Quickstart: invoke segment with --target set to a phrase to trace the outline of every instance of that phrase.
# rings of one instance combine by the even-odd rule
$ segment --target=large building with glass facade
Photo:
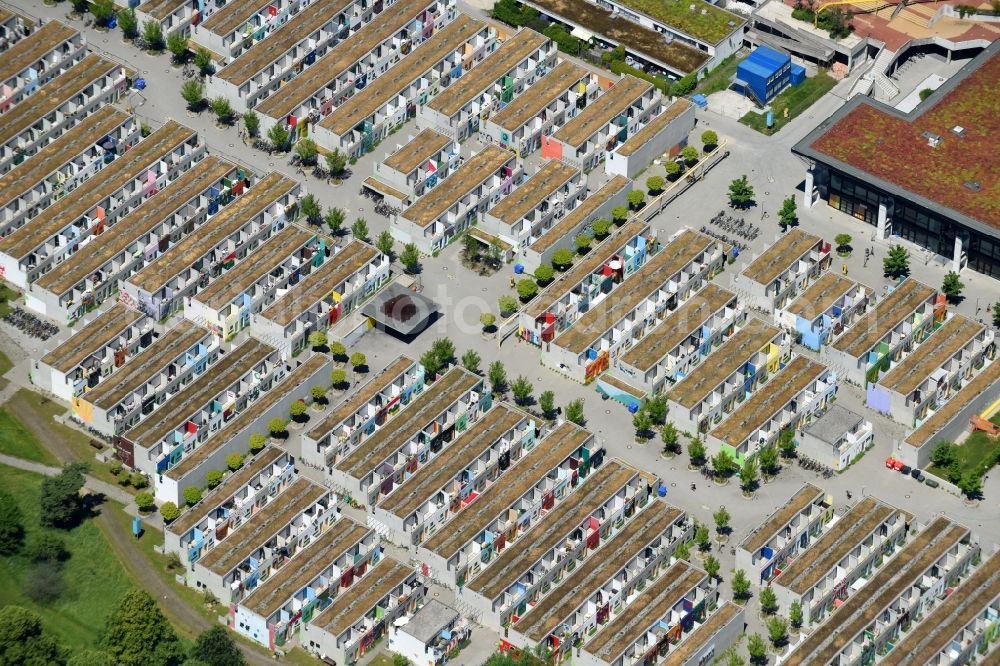
[[[911,112],[905,113],[866,97],[854,98],[793,147],[793,152],[808,161],[805,194],[807,208],[820,200],[875,227],[877,237],[900,236],[951,260],[954,271],[966,268],[1000,278],[1000,113],[996,113],[1000,93],[1000,42],[993,43]]]

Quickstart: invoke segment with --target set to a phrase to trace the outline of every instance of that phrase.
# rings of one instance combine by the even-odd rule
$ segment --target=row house
[[[605,163],[605,173],[610,176],[616,175],[635,179],[656,160],[666,155],[674,159],[687,144],[688,138],[695,128],[695,104],[685,99],[676,99],[672,103],[666,104],[651,117],[645,125],[608,153]]]
[[[302,0],[231,0],[220,5],[216,3],[201,3],[191,18],[189,41],[198,47],[207,49],[223,67],[289,21],[293,11],[297,12],[303,4]]]
[[[909,631],[904,627],[888,654],[879,661],[880,666],[944,666],[948,664],[982,663],[979,656],[990,652],[989,644],[995,640],[995,630],[1000,611],[1000,555],[994,553],[983,562],[954,590],[943,600],[934,605],[937,599],[931,599],[924,621],[912,625]]]
[[[612,371],[615,376],[648,394],[660,393],[685,377],[717,347],[734,335],[745,324],[747,317],[745,309],[734,294],[712,283],[706,283],[704,287],[666,317],[649,333],[618,359]]]
[[[680,429],[705,433],[720,422],[761,385],[761,380],[778,371],[783,363],[791,358],[791,335],[755,317],[748,317],[744,326],[707,357],[696,356],[691,359],[698,363],[668,391],[667,396],[672,422]]]
[[[478,612],[479,621],[497,631],[510,625],[513,618],[526,614],[528,601],[550,590],[555,580],[583,555],[587,549],[601,539],[601,532],[609,533],[613,525],[620,525],[650,501],[648,480],[633,468],[611,459],[592,473],[578,491],[571,494],[539,520],[536,526],[515,539],[518,547],[505,549],[493,563],[466,584],[462,599]]]
[[[795,435],[796,449],[800,455],[807,456],[838,472],[844,471],[864,452],[874,444],[874,428],[872,423],[860,415],[838,404],[836,404],[810,422],[800,426]]]
[[[354,239],[335,255],[302,277],[294,290],[291,286],[277,290],[275,301],[258,313],[251,314],[251,335],[267,342],[290,355],[306,347],[310,333],[326,331],[347,315],[355,311],[359,305],[374,294],[390,278],[390,262],[388,257],[366,243]]]
[[[180,320],[140,353],[131,358],[109,379],[85,391],[72,401],[72,415],[82,423],[108,437],[118,435],[137,424],[141,418],[153,410],[159,397],[201,374],[218,359],[222,352],[220,344],[210,332],[185,320]]]
[[[677,234],[616,290],[597,302],[567,330],[560,334],[543,349],[542,363],[581,382],[589,382],[609,368],[622,352],[627,350],[662,319],[682,304],[708,280],[721,271],[725,263],[725,248],[720,241],[685,228]]]
[[[395,543],[409,546],[422,542],[425,536],[436,530],[449,514],[472,501],[501,478],[508,479],[504,475],[536,441],[536,424],[526,413],[501,404],[489,411],[454,441],[445,455],[435,457],[423,469],[406,480],[372,507],[373,522],[380,533]]]
[[[294,457],[277,447],[268,446],[237,470],[227,474],[219,485],[206,491],[199,502],[184,511],[180,517],[166,525],[164,529],[164,553],[177,553],[185,563],[191,563],[246,525],[252,523],[251,518],[265,506],[279,498],[297,477]]]
[[[281,499],[269,503],[252,516],[247,525],[236,533],[238,538],[223,540],[190,565],[185,574],[187,584],[201,591],[206,590],[226,604],[235,604],[283,567],[297,568],[298,556],[311,544],[330,530],[340,530],[340,508],[337,504],[336,495],[329,490],[300,477],[293,482],[281,495]]]
[[[661,103],[661,94],[651,83],[632,76],[624,76],[595,100],[561,126],[554,126],[552,135],[543,135],[541,141],[541,154],[543,158],[561,160],[578,169],[588,172],[596,167],[615,146],[639,130],[659,107]]]
[[[528,89],[548,71],[555,62],[557,51],[556,44],[543,35],[528,28],[520,28],[517,33],[506,40],[475,69],[454,82],[426,105],[418,107],[418,118],[455,140],[461,141],[477,133],[485,119]]]
[[[186,452],[178,463],[173,463],[156,478],[155,493],[159,501],[169,501],[180,504],[188,487],[201,487],[208,473],[213,470],[224,471],[227,467],[226,457],[233,453],[245,454],[250,447],[250,439],[255,433],[269,437],[268,421],[273,418],[287,420],[292,403],[300,401],[307,404],[311,401],[311,387],[328,385],[332,361],[326,354],[313,354],[304,360],[296,359],[279,370],[272,382],[263,382],[252,392],[244,408],[214,431],[193,450]]]
[[[472,626],[469,620],[461,615],[457,610],[435,599],[430,599],[401,626],[390,627],[389,632],[388,651],[394,654],[400,654],[414,664],[426,662],[428,666],[444,666],[455,648],[463,644],[471,637]]]
[[[667,652],[666,658],[661,662],[663,666],[702,666],[712,660],[718,655],[725,652],[743,637],[745,622],[745,608],[730,601],[726,601],[713,612],[709,607],[710,615],[696,627],[677,645]],[[645,654],[652,656],[650,651]]]
[[[756,585],[765,585],[781,573],[789,560],[797,558],[825,529],[834,516],[831,497],[818,487],[806,483],[788,501],[783,503],[746,537],[736,548],[736,568],[746,571],[752,583]]]
[[[398,0],[378,20],[367,23],[338,43],[312,65],[276,90],[272,91],[257,104],[255,110],[261,117],[261,125],[264,133],[277,124],[283,124],[294,140],[307,136],[310,128],[342,105],[353,95],[363,90],[377,78],[385,74],[404,57],[459,15],[452,0]]]
[[[706,443],[712,454],[722,451],[741,464],[767,446],[777,443],[782,431],[789,428],[796,430],[824,412],[836,398],[836,375],[822,364],[798,355],[770,377],[774,380],[768,383],[768,376],[761,376],[758,381],[759,389],[741,404],[738,400],[737,407],[722,423],[708,432]]]
[[[514,248],[514,253],[518,254],[574,209],[587,196],[587,180],[584,174],[561,162],[551,161],[545,163],[532,175],[485,213],[479,227]]]
[[[939,296],[936,290],[908,277],[875,303],[875,307],[871,309],[825,349],[827,359],[846,380],[863,387],[875,382],[891,365],[931,332],[936,325],[945,319],[946,307],[944,296]]]
[[[145,473],[155,479],[206,440],[209,436],[260,394],[262,384],[268,387],[276,377],[284,374],[284,366],[275,350],[254,340],[231,350],[199,376],[158,397],[158,403],[139,423],[113,439],[119,459],[129,467]]]
[[[480,133],[492,142],[515,152],[519,159],[524,159],[541,146],[541,137],[550,132],[552,127],[562,125],[598,96],[600,89],[597,76],[585,68],[568,60],[562,60],[538,80],[537,84],[512,97],[501,109],[489,115],[480,125]]]
[[[24,37],[30,34],[30,30],[26,24],[24,17],[0,6],[0,52],[6,51]]]
[[[48,271],[32,283],[26,293],[26,306],[44,315],[69,323],[76,321],[85,313],[119,292],[119,284],[185,235],[209,220],[209,209],[217,208],[231,176],[238,179],[237,189],[242,189],[242,172],[231,163],[212,156],[207,156],[176,179],[160,195],[150,197],[116,223],[113,234],[103,234],[100,243],[91,244],[87,251],[74,253],[59,265],[57,270]]]
[[[500,556],[506,547],[561,502],[574,495],[593,468],[599,467],[604,455],[603,450],[598,450],[592,433],[569,422],[563,422],[517,462],[506,476],[508,482],[493,485],[476,497],[449,507],[448,512],[456,512],[433,532],[417,549],[419,557],[442,583],[451,588],[460,588]]]
[[[134,118],[111,106],[105,106],[86,118],[27,160],[0,177],[0,232],[4,235],[30,221],[55,201],[76,189],[106,165],[123,155],[126,146],[131,146],[140,139],[140,125]]]
[[[733,279],[734,286],[742,293],[749,304],[768,313],[782,309],[810,284],[828,270],[832,262],[831,245],[820,238],[795,227],[781,235],[760,254],[750,260],[747,264]]]
[[[491,406],[491,395],[484,391],[483,379],[461,368],[454,367],[414,399],[412,404],[399,415],[342,457],[333,459],[329,479],[334,487],[345,489],[350,496],[362,498],[367,506],[374,506],[381,497],[391,493],[396,484],[401,483],[449,445]]]
[[[56,139],[73,126],[103,106],[116,102],[127,89],[127,80],[131,73],[124,67],[93,54],[88,55],[4,114],[4,121],[0,127],[0,174],[6,172]]]
[[[412,614],[426,594],[426,589],[415,571],[409,566],[385,556],[346,591],[341,593],[307,624],[301,630],[300,643],[308,652],[328,662],[333,661],[342,664],[354,664],[382,638],[397,621]]]
[[[247,257],[206,287],[185,299],[184,315],[193,321],[203,323],[218,336],[227,339],[249,326],[251,315],[259,312],[274,300],[277,290],[291,289],[307,274],[328,259],[327,252],[335,262],[336,248],[328,248],[325,238],[294,225],[290,225],[274,234]]]
[[[569,212],[561,215],[559,219],[530,239],[527,246],[522,249],[519,259],[527,271],[534,271],[538,266],[550,263],[555,252],[562,248],[576,252],[575,238],[582,233],[594,236],[591,224],[598,219],[611,220],[613,208],[627,205],[627,197],[632,181],[619,176],[615,176],[602,185],[596,192],[591,193],[588,187],[582,200]],[[562,164],[553,160],[547,164]]]
[[[922,468],[928,466],[934,447],[941,441],[960,441],[968,431],[970,419],[990,412],[997,396],[1000,395],[1000,363],[994,361],[988,364],[974,376],[946,402],[937,406],[935,412],[927,414],[920,426],[907,435],[900,441],[895,442],[893,455],[912,467]]]
[[[271,172],[243,195],[223,207],[221,201],[208,207],[208,220],[163,251],[159,252],[140,269],[120,282],[120,299],[160,320],[170,315],[183,306],[183,300],[220,277],[225,270],[244,260],[251,251],[285,226],[288,219],[294,217],[300,190],[298,183],[276,172]]]
[[[468,159],[443,182],[401,212],[390,217],[390,232],[399,243],[414,243],[421,252],[429,254],[439,251],[482,217],[484,213],[512,191],[521,171],[513,154],[495,146],[488,147]]]
[[[631,666],[666,652],[705,622],[710,610],[718,602],[718,590],[706,573],[679,559],[656,579],[641,587],[646,587],[634,599],[615,608],[600,609],[604,622],[598,622],[597,633],[585,639],[585,644],[578,661],[585,666]]]
[[[23,288],[87,245],[114,225],[123,217],[161,190],[206,154],[206,145],[199,140],[195,131],[170,121],[92,177],[77,195],[62,198],[44,210],[29,223],[12,232],[0,241],[0,266],[5,272],[5,278]]]
[[[564,331],[600,301],[622,285],[626,278],[640,269],[650,256],[655,256],[660,247],[647,224],[634,220],[615,230],[603,243],[575,262],[571,268],[563,273],[518,313],[518,336],[537,347],[551,343],[555,336]],[[587,206],[585,199],[580,208]]]
[[[848,597],[851,591],[864,584],[878,568],[902,546],[909,532],[912,516],[871,496],[866,496],[842,515],[832,517],[827,529],[799,556],[791,559],[771,585],[781,608],[788,608],[796,602],[801,606],[803,621],[806,625],[817,623]]]
[[[331,411],[302,436],[302,460],[309,465],[325,469],[330,473],[334,460],[341,459],[393,419],[397,415],[404,412],[407,405],[425,389],[425,375],[423,367],[413,360],[405,356],[399,356],[371,378],[363,385],[355,387],[347,399],[334,407]]]
[[[890,417],[908,427],[916,427],[932,412],[943,403],[980,369],[995,357],[994,332],[978,322],[953,313],[946,321],[867,389],[867,406]]]
[[[296,637],[299,629],[307,624],[355,583],[365,585],[365,574],[369,566],[376,566],[382,555],[375,532],[345,517],[297,555],[291,566],[285,566],[265,579],[261,578],[260,585],[231,610],[229,626],[242,635],[270,650],[278,649]]]
[[[334,45],[376,17],[375,4],[370,4],[365,0],[327,0],[322,2],[304,2],[294,9],[287,23],[268,37],[251,46],[208,79],[206,93],[211,99],[220,96],[230,100],[237,111],[242,112],[254,107],[261,98],[280,87],[284,82],[312,65]]]
[[[640,594],[661,573],[675,561],[674,552],[677,545],[690,537],[691,526],[684,512],[660,500],[654,500],[619,528],[609,528],[606,541],[595,547],[587,549],[575,568],[566,572],[546,595],[538,595],[529,601],[527,611],[511,625],[508,640],[522,648],[533,649],[540,646],[560,656],[570,654],[577,640],[583,642],[600,631],[601,626],[609,622],[614,607],[627,615],[635,615],[635,609],[626,606],[627,600]]]
[[[190,2],[186,0],[146,0],[134,8],[138,25],[143,27],[150,22],[159,25],[164,39],[176,32],[189,28],[198,11],[192,7],[215,3]],[[133,4],[137,0],[132,0]]]
[[[49,392],[64,400],[69,401],[98,385],[126,363],[129,357],[152,344],[158,333],[155,329],[155,321],[134,310],[116,304],[70,331],[70,337],[43,355],[40,360],[34,362],[31,377],[32,383],[44,391]]]
[[[865,313],[868,306],[870,290],[863,285],[829,270],[813,282],[793,301],[775,310],[774,317],[777,324],[795,332],[797,342],[818,353],[832,338],[840,335]]]
[[[374,169],[374,176],[389,186],[404,193],[408,200],[421,197],[430,189],[434,187],[463,163],[459,144],[449,137],[432,129],[425,129],[381,161],[376,163]]]
[[[6,113],[26,97],[36,92],[38,88],[81,60],[85,56],[86,38],[77,30],[53,19],[3,51],[4,60],[0,72],[0,113]]]
[[[972,561],[979,557],[980,549],[969,530],[939,515],[905,545],[858,590],[852,590],[844,602],[787,653],[777,657],[777,663],[792,666],[835,663],[841,666],[854,666],[873,662],[896,642],[903,630],[923,614],[935,598],[941,598],[970,570]]]
[[[481,62],[497,45],[495,28],[459,13],[454,20],[438,30],[382,75],[369,82],[366,88],[350,97],[333,112],[321,119],[313,128],[313,139],[327,150],[339,150],[354,158],[369,152],[395,128],[416,115],[418,106],[426,104],[449,85]]]

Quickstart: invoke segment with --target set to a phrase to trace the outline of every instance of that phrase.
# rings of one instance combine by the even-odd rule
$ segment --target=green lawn
[[[0,407],[0,453],[17,457],[23,459],[48,465],[59,466],[59,461],[41,445],[37,439],[7,407]]]
[[[48,629],[58,636],[60,642],[74,650],[93,647],[108,615],[121,597],[132,585],[94,521],[89,519],[72,531],[48,530],[62,536],[72,555],[64,565],[62,577],[63,592],[60,598],[45,606],[37,604],[23,594],[22,587],[32,564],[22,556],[0,557],[0,606],[11,604],[21,605],[37,612]],[[15,497],[24,515],[28,534],[40,531],[38,501],[39,489],[42,477],[36,474],[0,465],[0,486]]]
[[[794,118],[801,114],[836,85],[836,81],[825,72],[821,72],[815,76],[807,78],[797,86],[790,86],[780,93],[771,101],[770,106],[773,112],[773,124],[771,128],[766,127],[766,113],[749,112],[741,118],[740,122],[758,131],[768,135],[773,134]],[[788,109],[788,117],[783,116],[786,108]]]
[[[694,93],[698,93],[707,95],[728,89],[729,86],[740,62],[744,60],[746,56],[738,58],[733,55],[728,57],[697,84]]]
[[[955,452],[963,477],[967,471],[974,470],[985,464],[989,465],[996,453],[1000,438],[994,438],[981,431],[975,431],[969,435],[963,443],[955,446]],[[947,479],[947,470],[940,469],[931,464],[927,470],[936,476]]]
[[[0,284],[0,317],[4,316],[13,309],[9,302],[15,300],[19,295],[19,294],[4,284]]]

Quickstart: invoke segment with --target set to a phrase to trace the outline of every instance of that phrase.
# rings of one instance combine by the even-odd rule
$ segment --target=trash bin
[[[140,91],[145,89],[146,85],[145,79],[143,78],[138,78],[135,82],[135,88]]]

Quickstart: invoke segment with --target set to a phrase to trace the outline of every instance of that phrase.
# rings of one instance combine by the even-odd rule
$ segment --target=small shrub
[[[224,473],[220,470],[210,470],[206,475],[206,484],[209,489],[212,489],[218,486],[223,480]]]
[[[175,503],[167,501],[160,508],[160,515],[166,523],[170,523],[175,520],[180,516],[180,510]]]
[[[139,510],[144,512],[152,510],[155,506],[155,500],[152,494],[148,492],[140,492],[135,497],[135,503]]]
[[[190,486],[184,489],[183,494],[185,501],[188,506],[193,506],[201,500],[203,493],[201,488],[194,486]]]
[[[227,466],[231,471],[235,471],[239,469],[243,466],[244,458],[243,453],[235,452],[226,456],[226,462]]]

